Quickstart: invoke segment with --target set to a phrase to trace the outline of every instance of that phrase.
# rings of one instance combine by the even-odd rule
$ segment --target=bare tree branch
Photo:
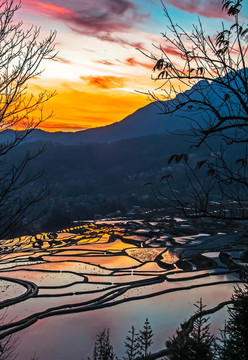
[[[248,187],[247,161],[248,157],[247,149],[248,137],[248,26],[240,23],[239,14],[242,8],[242,0],[222,1],[224,9],[233,19],[233,24],[227,29],[222,23],[222,29],[213,36],[206,35],[200,20],[193,28],[191,33],[185,30],[171,18],[163,2],[163,9],[168,23],[167,32],[163,33],[164,44],[154,47],[161,55],[150,54],[144,54],[155,61],[152,78],[157,82],[162,83],[159,87],[160,92],[148,92],[149,97],[159,102],[162,113],[180,116],[190,122],[192,139],[190,150],[194,147],[208,151],[208,156],[202,160],[199,156],[195,162],[191,163],[178,155],[174,159],[180,159],[185,169],[185,187],[178,192],[173,185],[175,179],[170,177],[166,178],[167,191],[165,196],[167,203],[181,210],[185,215],[194,216],[208,216],[224,218],[248,218],[248,207],[246,203]],[[213,206],[213,200],[218,197],[219,206]],[[170,54],[177,54],[177,62]],[[160,190],[157,196],[162,197]]]
[[[40,67],[44,60],[52,60],[56,55],[54,44],[56,32],[52,31],[45,39],[40,39],[40,28],[33,26],[25,31],[22,22],[16,22],[14,18],[16,13],[21,8],[21,2],[13,0],[3,0],[0,5],[0,238],[6,238],[15,234],[17,230],[22,228],[23,222],[27,223],[41,216],[42,211],[34,211],[35,205],[47,195],[47,184],[39,187],[37,180],[42,176],[43,170],[31,171],[31,164],[35,162],[42,149],[32,152],[26,151],[21,159],[18,155],[13,162],[12,152],[23,143],[32,131],[53,115],[51,113],[45,114],[44,109],[45,103],[54,96],[55,92],[42,91],[36,96],[30,92],[30,80],[41,75],[43,71]],[[18,128],[23,131],[14,131]]]

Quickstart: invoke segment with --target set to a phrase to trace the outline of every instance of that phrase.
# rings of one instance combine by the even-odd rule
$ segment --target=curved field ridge
[[[237,255],[241,256],[244,246],[232,229],[228,230],[225,225],[225,235],[219,235],[219,228],[211,235],[199,228],[199,237],[195,228],[189,223],[167,219],[150,223],[143,221],[110,222],[88,223],[56,233],[46,233],[10,240],[5,245],[6,252],[1,254],[0,269],[0,281],[2,288],[19,284],[21,294],[0,301],[0,309],[3,313],[7,309],[8,316],[0,325],[0,340],[20,331],[48,317],[102,309],[153,297],[174,293],[207,287],[215,288],[222,284],[234,284],[241,281],[240,277],[245,270]],[[215,312],[224,305],[214,306]],[[156,359],[157,354],[153,354],[150,359]],[[231,256],[235,249],[235,259]]]
[[[0,301],[0,309],[2,309],[26,300],[38,294],[38,289],[37,285],[29,281],[25,281],[18,279],[13,278],[5,277],[0,276],[0,281],[3,280],[11,283],[15,283],[21,285],[25,288],[26,288],[26,292],[14,298],[5,300],[4,301]]]

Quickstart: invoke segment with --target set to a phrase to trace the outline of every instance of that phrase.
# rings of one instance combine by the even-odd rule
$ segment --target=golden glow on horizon
[[[141,107],[146,105],[150,102],[145,95],[129,90],[138,86],[130,83],[129,79],[113,77],[90,77],[81,79],[77,82],[62,82],[55,79],[42,84],[41,80],[34,79],[33,85],[32,83],[29,90],[37,94],[44,88],[50,91],[56,88],[57,95],[45,104],[44,111],[46,115],[53,112],[53,117],[40,124],[39,128],[48,131],[74,131],[108,125],[121,120]],[[44,86],[38,86],[39,83]]]

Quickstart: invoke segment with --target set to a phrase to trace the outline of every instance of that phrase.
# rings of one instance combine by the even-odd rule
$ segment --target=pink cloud
[[[104,34],[98,34],[97,38],[98,38],[104,41],[112,42],[117,43],[125,47],[127,46],[131,46],[135,48],[141,49],[145,51],[146,49],[143,43],[141,42],[135,42],[129,41],[125,39],[121,38],[111,34],[107,34],[103,33]]]
[[[161,49],[164,53],[165,54],[169,56],[171,55],[174,56],[181,57],[181,55],[178,50],[174,47],[167,45],[168,46],[163,46],[161,45],[160,47]]]
[[[29,10],[38,12],[61,20],[74,31],[86,35],[98,38],[105,41],[115,42],[124,45],[139,47],[143,47],[141,43],[133,43],[115,36],[115,33],[127,33],[134,27],[136,23],[144,23],[150,15],[140,13],[138,7],[130,0],[100,0],[83,0],[79,1],[75,0],[68,1],[64,0],[49,0],[45,1],[33,0],[22,0],[23,5],[29,8]]]
[[[143,62],[139,61],[133,57],[128,57],[130,58],[126,58],[125,61],[120,61],[119,59],[119,62],[123,63],[129,66],[140,66],[150,70],[152,70],[153,66],[154,66],[153,62],[147,63],[148,62]]]
[[[37,10],[41,12],[45,13],[49,15],[63,16],[67,15],[71,15],[71,11],[70,10],[66,8],[61,6],[57,6],[56,4],[42,2],[37,0],[23,0],[22,3],[25,6],[26,3],[32,10]]]
[[[228,14],[227,16],[226,12],[222,11],[222,4],[221,0],[167,0],[163,3],[166,4],[170,4],[179,9],[186,12],[193,13],[209,18],[224,18],[228,19]]]

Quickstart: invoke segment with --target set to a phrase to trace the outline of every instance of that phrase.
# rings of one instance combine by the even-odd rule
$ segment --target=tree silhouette
[[[40,212],[33,213],[35,205],[44,197],[47,192],[46,186],[34,186],[35,181],[41,177],[41,171],[31,172],[32,163],[40,153],[40,149],[32,153],[28,150],[23,157],[14,150],[24,142],[35,127],[52,115],[44,113],[44,104],[55,94],[43,91],[36,96],[29,91],[29,81],[42,73],[40,66],[43,61],[55,58],[54,43],[56,32],[51,32],[45,39],[40,39],[40,29],[33,26],[25,31],[22,22],[15,22],[14,16],[20,8],[21,4],[12,0],[1,1],[0,8],[0,125],[0,168],[1,172],[0,179],[0,238],[6,238],[12,236],[22,225],[24,220],[27,224],[33,217],[40,218]],[[24,131],[15,131],[19,127]]]
[[[244,0],[222,0],[223,5],[223,9],[226,9],[228,11],[228,15],[233,15],[233,16],[237,15],[240,11],[242,6],[242,1]]]
[[[37,353],[34,353],[31,358],[31,360],[39,360],[39,357],[35,354]]]
[[[232,304],[228,309],[229,316],[224,329],[222,332],[222,342],[219,348],[219,357],[223,360],[244,360],[248,358],[248,285],[246,282],[243,288],[237,286],[234,290],[234,293],[231,298]]]
[[[101,332],[97,335],[97,339],[95,343],[93,355],[93,360],[114,360],[115,357],[113,352],[113,348],[111,344],[110,345],[109,334],[109,328],[107,331],[105,330]]]
[[[206,306],[202,304],[202,298],[194,305],[197,309],[195,313],[201,315],[195,320],[194,324],[193,329],[190,335],[192,342],[192,352],[194,353],[195,359],[209,359],[209,360],[214,358],[215,348],[215,340],[214,336],[210,334],[210,329],[209,331],[210,323],[208,323],[209,318],[202,316],[203,311]]]
[[[17,345],[16,340],[13,336],[10,336],[1,341],[0,346],[0,360],[15,360],[17,357],[16,349]]]
[[[135,331],[135,329],[133,325],[130,331],[129,329],[130,336],[129,334],[126,338],[125,344],[126,352],[125,350],[126,356],[122,358],[125,360],[133,360],[138,356],[139,352],[139,346],[138,335]]]
[[[126,353],[128,357],[122,358],[128,360],[140,360],[145,359],[153,360],[162,358],[165,360],[212,360],[216,359],[225,360],[246,360],[248,352],[248,285],[246,281],[242,287],[236,287],[230,301],[223,302],[211,309],[205,309],[201,299],[195,304],[196,310],[194,314],[185,323],[181,324],[181,329],[176,331],[176,335],[171,338],[165,343],[166,347],[159,351],[151,354],[148,350],[152,343],[153,332],[147,318],[144,325],[144,327],[136,341],[137,335],[133,326],[129,332],[131,335],[126,338],[125,345],[128,344]],[[213,313],[231,303],[228,309],[229,317],[225,324],[225,328],[221,332],[221,338],[216,341],[216,337],[210,333],[209,327],[210,327],[208,315]],[[113,350],[109,340],[109,331],[97,334],[97,339],[94,350],[94,360],[119,359],[113,354]]]
[[[188,216],[210,216],[220,218],[244,219],[248,217],[247,207],[245,205],[248,193],[248,164],[247,157],[248,129],[247,125],[248,109],[248,71],[247,67],[248,48],[247,44],[248,34],[248,27],[241,23],[239,19],[239,14],[242,9],[243,0],[222,0],[223,12],[227,12],[233,22],[231,26],[220,30],[215,37],[206,35],[201,22],[194,26],[191,34],[174,22],[164,5],[164,12],[168,21],[167,32],[163,34],[164,45],[154,47],[163,55],[145,54],[156,62],[153,71],[153,79],[157,82],[162,82],[159,88],[163,90],[162,95],[150,92],[148,94],[160,103],[162,113],[178,115],[190,121],[191,131],[191,146],[206,150],[208,154],[205,158],[193,157],[191,153],[173,154],[168,163],[175,163],[183,166],[185,170],[185,185],[183,193],[174,188],[175,179],[171,173],[166,174],[162,179],[166,187],[166,192],[163,191],[164,199],[168,204],[178,208]],[[178,54],[177,61],[170,54]],[[217,196],[218,202],[212,205]],[[164,101],[170,99],[174,101]]]
[[[16,335],[15,334],[13,335],[7,336],[6,338],[0,341],[0,360],[14,360],[16,359],[18,354],[17,355],[16,349],[19,343],[19,341]],[[4,311],[0,316],[0,325],[3,325],[7,316],[7,311]]]
[[[139,333],[138,341],[139,351],[140,356],[145,358],[148,354],[148,350],[152,344],[153,343],[152,339],[153,337],[153,333],[149,320],[146,318],[143,328],[143,330],[140,330]]]
[[[192,331],[189,335],[185,336],[184,341],[178,342],[176,337],[174,337],[168,341],[166,343],[169,353],[167,357],[168,360],[210,360],[215,358],[215,339],[213,335],[211,335],[209,329],[210,325],[208,322],[209,318],[203,317],[202,313],[205,307],[202,302],[201,298],[195,305],[197,309],[195,313],[199,315],[194,322]]]

